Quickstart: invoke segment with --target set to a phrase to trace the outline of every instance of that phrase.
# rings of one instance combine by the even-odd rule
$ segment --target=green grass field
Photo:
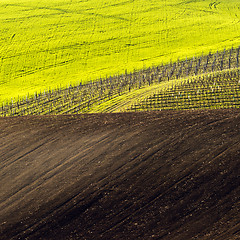
[[[210,0],[201,1],[163,0],[117,0],[113,1],[107,0],[90,0],[86,1],[68,0],[2,0],[0,6],[0,103],[11,99],[48,88],[65,87],[70,83],[84,82],[111,75],[124,73],[126,69],[130,71],[178,59],[231,47],[240,45],[240,0],[224,0],[215,2]]]

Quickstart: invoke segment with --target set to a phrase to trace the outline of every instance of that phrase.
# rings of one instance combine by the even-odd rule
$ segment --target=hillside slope
[[[65,88],[70,83],[75,84],[118,74],[124,73],[126,69],[130,71],[159,64],[195,56],[214,51],[239,46],[240,10],[240,4],[238,0],[204,1],[188,1],[176,0],[172,1],[160,0],[117,0],[113,1],[107,0],[90,0],[86,1],[68,0],[56,0],[52,1],[40,0],[2,0],[0,6],[0,103],[8,101],[12,98],[25,97],[28,93],[32,95],[36,92],[59,87]]]
[[[23,98],[0,105],[0,116],[4,117],[9,116],[40,115],[60,115],[85,113],[110,112],[122,112],[128,110],[132,111],[141,110],[185,109],[224,108],[238,108],[240,104],[239,97],[240,72],[239,67],[240,57],[239,59],[240,47],[227,51],[212,53],[207,55],[175,62],[170,64],[156,66],[131,73],[127,73],[117,76],[99,80],[85,84],[81,84],[63,89],[50,90],[37,93],[32,96],[27,96]]]
[[[100,114],[65,116],[36,116],[0,118],[0,239],[140,239],[159,239],[170,240],[202,239],[235,240],[240,238],[240,127],[240,109],[229,110],[187,111],[173,111],[109,114]]]

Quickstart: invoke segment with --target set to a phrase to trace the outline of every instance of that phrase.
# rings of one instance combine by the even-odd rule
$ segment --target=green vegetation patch
[[[47,89],[64,88],[70,83],[75,85],[79,82],[84,82],[122,73],[126,70],[130,71],[164,63],[191,56],[232,47],[239,45],[240,9],[240,4],[238,0],[207,1],[194,1],[136,0],[125,1],[121,0],[91,0],[85,1],[71,0],[55,0],[51,1],[41,0],[2,0],[0,6],[0,103],[8,101],[12,98],[17,98]]]

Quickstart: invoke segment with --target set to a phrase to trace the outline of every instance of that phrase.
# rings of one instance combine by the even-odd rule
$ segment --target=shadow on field
[[[0,119],[0,239],[107,239],[157,239],[170,240],[203,239],[234,240],[240,238],[240,169],[240,110],[210,110],[208,111],[173,111],[63,116],[36,116],[5,118]]]

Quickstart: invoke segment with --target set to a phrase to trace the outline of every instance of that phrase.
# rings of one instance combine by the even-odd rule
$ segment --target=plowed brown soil
[[[201,239],[233,240],[240,239],[240,110],[213,110],[209,111],[178,111],[84,115],[66,116],[39,116],[7,118],[0,118],[0,239],[64,239],[107,239],[151,239],[174,240]]]

